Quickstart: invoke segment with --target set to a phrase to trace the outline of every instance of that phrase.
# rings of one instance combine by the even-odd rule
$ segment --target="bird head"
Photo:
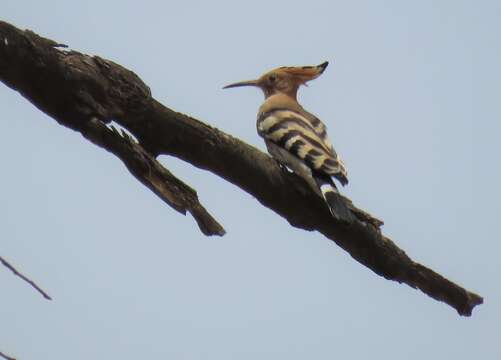
[[[223,89],[245,86],[254,86],[260,88],[263,92],[266,98],[278,93],[286,94],[294,99],[296,99],[298,88],[302,85],[306,85],[307,82],[316,78],[322,74],[328,65],[328,61],[316,66],[281,67],[269,71],[255,80],[242,81],[225,86]]]

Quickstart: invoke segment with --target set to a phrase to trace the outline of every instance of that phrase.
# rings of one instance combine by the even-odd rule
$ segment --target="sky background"
[[[300,103],[327,123],[332,141],[349,168],[350,184],[343,190],[355,203],[386,222],[382,230],[414,259],[484,297],[486,304],[476,307],[471,318],[460,317],[452,308],[408,287],[380,278],[321,235],[295,229],[248,194],[212,174],[165,155],[159,158],[170,170],[197,190],[201,201],[228,231],[225,237],[204,238],[191,216],[179,215],[133,178],[118,159],[46,116],[17,93],[0,84],[0,162],[0,253],[54,297],[50,303],[6,269],[0,266],[0,351],[20,359],[330,359],[501,359],[501,316],[499,210],[501,110],[501,1],[224,1],[40,1],[2,0],[1,19],[23,29],[27,28],[79,51],[107,58],[133,70],[149,85],[155,98],[172,109],[189,114],[264,150],[255,128],[255,116],[263,95],[255,89],[221,90],[222,85],[255,77],[272,68],[284,65],[312,65],[330,60],[328,71],[300,92]]]

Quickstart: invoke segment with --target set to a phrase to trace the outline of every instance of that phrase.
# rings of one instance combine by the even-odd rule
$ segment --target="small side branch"
[[[12,265],[6,260],[2,257],[0,257],[0,262],[6,267],[13,272],[14,275],[19,277],[23,280],[29,284],[42,295],[45,299],[49,300],[53,299],[33,281],[21,273]],[[9,358],[4,355],[4,354],[0,353],[0,355]]]
[[[92,118],[80,126],[79,130],[86,139],[107,150],[120,158],[131,174],[175,210],[183,214],[189,211],[196,221],[201,231],[206,235],[217,235],[221,236],[225,234],[224,229],[199,202],[196,191],[177,178],[161,164],[137,142],[124,131],[120,134],[116,128],[107,126],[96,118]]]
[[[16,360],[16,358],[12,357],[9,356],[0,351],[0,357],[6,360]]]

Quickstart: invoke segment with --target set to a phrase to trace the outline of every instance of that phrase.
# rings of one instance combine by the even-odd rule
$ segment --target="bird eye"
[[[269,77],[269,81],[272,83],[276,81],[277,78],[276,75],[270,75]]]

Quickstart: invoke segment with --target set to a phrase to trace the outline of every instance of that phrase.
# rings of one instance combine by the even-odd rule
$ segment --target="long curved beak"
[[[258,80],[249,80],[247,81],[243,81],[230,84],[223,87],[223,89],[231,88],[235,87],[250,86],[255,86],[259,87]]]

